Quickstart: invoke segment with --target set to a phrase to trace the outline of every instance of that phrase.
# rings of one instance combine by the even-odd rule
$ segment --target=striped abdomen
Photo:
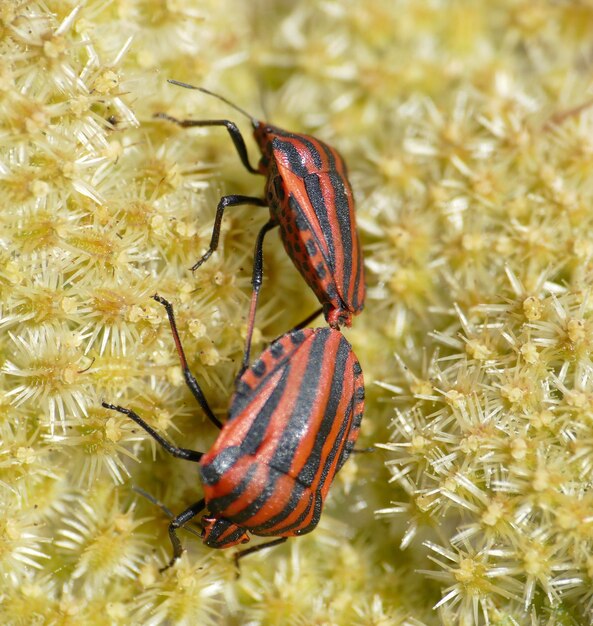
[[[341,333],[330,328],[293,331],[272,344],[242,376],[232,401],[229,418],[214,445],[200,461],[207,507],[213,517],[225,519],[258,535],[283,536],[299,535],[311,531],[318,523],[323,503],[334,477],[352,450],[357,437],[364,404],[364,390],[361,369],[351,347]]]
[[[282,239],[287,252],[324,307],[327,320],[334,328],[342,324],[350,325],[352,315],[359,313],[364,306],[365,288],[363,261],[355,220],[353,197],[344,161],[337,151],[314,137],[286,132],[274,127],[266,126],[256,136],[264,156],[260,165],[267,175],[266,196],[272,216],[279,224]]]

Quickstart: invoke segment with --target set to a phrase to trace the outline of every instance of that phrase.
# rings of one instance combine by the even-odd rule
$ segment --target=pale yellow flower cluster
[[[0,6],[0,623],[10,625],[220,624],[385,626],[478,625],[582,626],[593,623],[593,382],[593,264],[593,110],[591,103],[593,9],[586,2],[433,0],[302,0],[174,0],[8,0]],[[139,486],[177,513],[201,497],[197,469],[162,453],[130,420],[101,408],[103,399],[130,407],[180,446],[206,451],[217,436],[185,387],[164,311],[149,298],[157,292],[173,301],[190,365],[218,415],[224,419],[242,352],[254,235],[267,218],[265,208],[229,209],[218,252],[193,275],[188,269],[208,246],[216,202],[223,193],[261,194],[263,181],[244,172],[224,129],[186,131],[153,117],[160,110],[179,117],[235,119],[235,113],[213,98],[166,84],[168,77],[207,86],[279,126],[316,135],[340,149],[348,164],[356,198],[368,280],[367,309],[348,334],[364,369],[368,397],[360,444],[382,447],[349,460],[337,479],[318,530],[246,560],[236,581],[230,551],[214,553],[187,531],[181,538],[188,551],[172,569],[158,573],[170,557],[166,514],[132,489]],[[317,306],[275,236],[270,238],[254,353]]]

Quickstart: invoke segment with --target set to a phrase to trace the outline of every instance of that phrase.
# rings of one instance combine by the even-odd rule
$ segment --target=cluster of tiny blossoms
[[[0,8],[0,332],[0,622],[8,624],[308,624],[373,626],[488,625],[575,626],[593,621],[591,386],[593,214],[590,38],[593,10],[582,2],[403,0],[214,1],[7,0]],[[170,558],[166,514],[131,489],[138,486],[177,512],[201,497],[196,472],[162,454],[128,419],[101,408],[102,399],[128,406],[177,444],[204,451],[216,437],[185,389],[163,308],[149,298],[157,292],[172,300],[191,367],[223,419],[243,341],[252,242],[265,213],[234,209],[225,219],[220,251],[193,276],[187,269],[207,247],[217,199],[224,193],[259,194],[262,182],[245,175],[224,131],[185,131],[152,117],[159,110],[180,117],[235,119],[220,103],[166,84],[167,77],[216,88],[259,117],[257,90],[274,123],[328,140],[345,154],[358,204],[358,222],[367,261],[368,305],[349,335],[365,372],[367,405],[361,440],[387,442],[382,451],[356,456],[341,471],[317,532],[246,562],[238,581],[226,554],[211,554],[188,532],[182,538],[190,553],[164,574],[157,571]],[[278,335],[316,306],[277,242],[266,246],[266,285],[257,324],[266,338]]]
[[[369,401],[363,433],[384,444],[392,484],[367,486],[366,503],[383,499],[375,539],[395,587],[410,565],[417,585],[426,584],[424,598],[406,614],[430,624],[593,624],[591,541],[592,424],[590,417],[591,382],[593,213],[591,78],[588,33],[593,25],[593,11],[581,3],[533,3],[510,0],[501,3],[375,2],[372,11],[355,2],[304,2],[280,17],[278,29],[267,29],[257,59],[275,76],[289,74],[283,85],[281,115],[296,115],[313,130],[319,129],[347,154],[359,206],[358,219],[367,254],[368,310],[350,333],[364,369]],[[358,462],[358,481],[365,480],[363,465],[378,472],[375,458]],[[399,531],[400,554],[392,551]],[[383,392],[368,386],[377,380]]]
[[[422,541],[429,552],[419,574],[440,583],[440,598],[435,603],[441,624],[587,624],[593,621],[592,569],[593,529],[591,481],[593,474],[593,425],[591,421],[593,322],[593,254],[592,115],[588,108],[591,69],[579,73],[567,62],[564,81],[570,84],[572,107],[562,103],[568,88],[557,81],[552,96],[542,94],[542,84],[551,85],[556,69],[539,58],[534,65],[542,82],[530,82],[503,46],[498,71],[478,86],[474,82],[434,100],[414,95],[394,107],[392,124],[401,126],[388,149],[393,161],[385,176],[397,182],[395,206],[389,205],[383,189],[374,193],[383,204],[373,226],[384,239],[373,244],[368,268],[379,277],[369,295],[384,311],[385,335],[394,338],[396,372],[385,377],[382,386],[395,404],[388,465],[398,492],[379,517],[402,521],[401,548],[417,548]]]
[[[525,623],[529,616],[572,613],[575,619],[590,619],[593,602],[591,594],[593,523],[591,508],[590,478],[592,470],[591,373],[590,357],[593,328],[590,317],[591,288],[568,290],[551,281],[529,291],[508,268],[507,277],[512,286],[499,303],[478,305],[465,312],[458,308],[446,331],[433,333],[424,344],[433,356],[421,366],[399,361],[402,374],[396,386],[398,406],[393,424],[393,443],[385,445],[396,454],[389,464],[395,482],[405,491],[405,498],[382,511],[383,515],[404,515],[406,528],[401,547],[410,545],[424,526],[436,530],[426,544],[438,569],[423,573],[434,577],[444,585],[440,606],[444,623],[481,624],[480,611],[487,622]]]
[[[219,89],[249,109],[258,75],[245,67],[250,22],[226,20],[245,8],[237,2],[179,3],[169,7],[145,2],[89,2],[7,2],[0,9],[0,186],[4,203],[0,218],[0,503],[0,621],[4,624],[218,624],[249,620],[253,623],[279,623],[287,614],[305,625],[314,616],[331,623],[398,625],[418,623],[396,607],[412,601],[404,584],[397,590],[364,539],[354,540],[355,530],[326,515],[321,529],[282,558],[255,560],[237,582],[227,554],[213,554],[188,532],[181,538],[191,552],[165,573],[158,572],[171,556],[166,514],[133,490],[136,486],[180,512],[201,496],[196,470],[160,453],[154,442],[124,417],[100,407],[103,400],[133,408],[149,423],[178,444],[204,451],[216,437],[184,386],[164,310],[149,297],[157,292],[172,300],[190,364],[217,413],[223,418],[241,353],[248,300],[250,257],[258,220],[238,208],[225,217],[220,251],[193,276],[188,269],[208,244],[216,203],[223,190],[258,193],[242,170],[224,133],[185,132],[152,116],[160,110],[181,117],[220,117],[221,104],[165,84],[169,76]],[[267,252],[266,286],[257,322],[268,339],[311,311],[314,301],[303,297],[301,280],[277,245]],[[346,494],[338,504],[350,511],[349,490],[358,483],[355,462],[342,472]],[[364,508],[364,495],[353,497],[358,509]]]
[[[221,243],[235,252],[217,257],[195,277],[187,270],[206,246],[219,191],[209,159],[217,160],[208,137],[170,141],[176,130],[152,117],[158,110],[171,110],[180,89],[167,85],[160,64],[202,51],[201,62],[240,62],[231,42],[212,41],[220,16],[215,1],[197,13],[193,2],[179,3],[170,10],[143,3],[7,1],[0,8],[0,303],[0,621],[4,624],[217,624],[224,576],[231,575],[224,559],[213,564],[205,551],[163,575],[157,571],[169,559],[166,516],[131,490],[138,485],[180,510],[199,497],[197,474],[164,462],[155,472],[155,444],[123,417],[100,407],[103,399],[135,408],[147,421],[181,444],[205,449],[216,434],[199,414],[185,389],[164,309],[149,298],[157,292],[173,301],[192,367],[220,414],[225,410],[237,358],[241,353],[245,309],[249,290],[248,241],[244,241],[233,217],[227,221]],[[189,115],[190,99],[176,105],[176,114]],[[203,80],[198,58],[185,66]]]

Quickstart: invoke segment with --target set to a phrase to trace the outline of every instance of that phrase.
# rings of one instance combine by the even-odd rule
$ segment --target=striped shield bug
[[[266,176],[265,198],[239,195],[223,196],[218,205],[209,248],[191,269],[195,270],[217,249],[224,210],[229,206],[246,205],[269,206],[270,218],[260,231],[257,239],[255,256],[261,259],[264,237],[269,230],[278,227],[286,251],[322,305],[326,320],[332,328],[351,325],[352,316],[360,313],[364,305],[365,285],[362,253],[356,228],[353,197],[346,166],[340,154],[332,147],[312,136],[292,133],[258,120],[227,99],[206,89],[169,79],[172,84],[200,91],[218,98],[249,119],[253,127],[253,135],[262,154],[256,169],[250,164],[244,139],[236,125],[227,119],[205,120],[180,120],[164,113],[157,113],[155,117],[168,120],[186,128],[193,127],[223,126],[227,129],[242,163],[249,172]],[[262,280],[262,262],[253,273],[253,293],[248,328],[249,338],[253,328],[257,301]]]
[[[174,554],[167,567],[171,566],[183,551],[176,530],[204,511],[208,512],[202,519],[202,540],[212,548],[226,548],[249,541],[249,534],[277,539],[238,553],[238,557],[312,531],[318,523],[323,505],[333,479],[352,451],[358,435],[364,407],[364,388],[362,371],[349,343],[338,330],[326,327],[293,330],[276,340],[245,370],[237,381],[227,420],[210,450],[204,453],[173,446],[132,410],[103,402],[103,406],[129,416],[168,452],[176,457],[199,463],[205,496],[172,520],[168,529]],[[166,308],[188,386],[212,420],[213,414],[194,377],[189,372],[176,327],[172,305],[158,295],[153,297]]]

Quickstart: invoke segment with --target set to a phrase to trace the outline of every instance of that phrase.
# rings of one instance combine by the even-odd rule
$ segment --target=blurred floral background
[[[0,7],[0,622],[9,625],[243,625],[584,625],[593,623],[593,363],[593,177],[593,4],[575,1],[353,0],[146,0],[4,1]],[[217,435],[186,390],[163,309],[149,298],[155,291],[173,301],[190,365],[223,420],[243,348],[254,237],[268,212],[251,206],[227,211],[220,251],[193,275],[188,269],[207,248],[218,197],[230,193],[261,194],[263,180],[245,173],[224,129],[183,130],[152,117],[159,110],[181,117],[234,119],[248,136],[249,124],[218,100],[170,85],[168,77],[217,90],[254,114],[288,129],[314,134],[340,149],[349,165],[366,259],[368,306],[347,334],[364,368],[368,402],[359,445],[378,449],[351,459],[336,480],[317,531],[246,559],[236,580],[231,551],[212,552],[188,531],[180,534],[187,552],[175,567],[159,575],[170,554],[166,514],[132,489],[139,486],[178,513],[202,494],[196,467],[168,457],[129,420],[100,407],[102,399],[131,407],[178,445],[205,451]],[[274,234],[266,245],[266,275],[257,322],[255,353],[314,309],[316,304]]]

